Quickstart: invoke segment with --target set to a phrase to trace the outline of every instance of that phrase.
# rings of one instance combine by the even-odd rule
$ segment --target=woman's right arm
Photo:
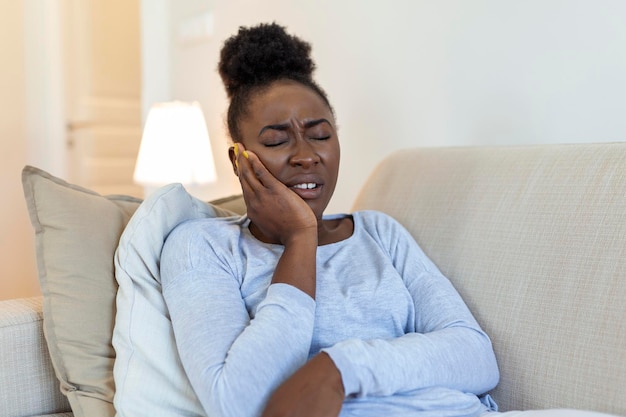
[[[252,416],[260,414],[271,393],[287,378],[307,360],[313,330],[315,303],[308,295],[291,285],[276,283],[269,287],[265,298],[259,305],[252,320],[240,293],[240,284],[232,260],[220,247],[220,232],[214,229],[204,234],[198,231],[195,223],[187,223],[174,230],[165,243],[161,259],[161,273],[164,297],[168,307],[181,360],[192,386],[208,414],[212,416]]]
[[[318,242],[318,221],[313,212],[303,199],[290,190],[273,176],[254,153],[246,151],[242,144],[238,143],[235,147],[238,174],[247,208],[247,214],[253,225],[267,238],[284,246],[284,252],[279,261],[274,272],[272,283],[284,283],[295,286],[314,299],[316,287],[316,254]]]
[[[181,360],[200,401],[211,416],[246,416],[259,414],[272,392],[307,361],[313,331],[317,240],[317,219],[305,202],[271,175],[255,154],[238,153],[238,172],[250,219],[265,236],[284,244],[284,250],[277,264],[265,299],[260,303],[252,320],[241,296],[238,272],[233,270],[232,257],[222,252],[224,243],[218,240],[210,242],[211,236],[198,234],[192,224],[176,229],[167,240],[162,254],[161,269],[164,296],[169,309]]]

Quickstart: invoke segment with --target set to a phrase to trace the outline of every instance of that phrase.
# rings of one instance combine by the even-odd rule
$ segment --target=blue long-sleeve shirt
[[[252,417],[260,414],[271,393],[290,375],[321,350],[328,353],[341,373],[346,395],[341,416],[477,416],[489,409],[488,401],[481,401],[478,396],[496,386],[499,376],[491,343],[451,284],[427,257],[404,228],[388,216],[376,211],[353,212],[354,234],[342,241],[317,248],[316,300],[289,284],[270,284],[274,270],[284,246],[262,243],[249,232],[247,218],[205,219],[186,222],[177,227],[166,240],[161,259],[161,276],[164,296],[169,310],[181,359],[193,387],[209,417]]]

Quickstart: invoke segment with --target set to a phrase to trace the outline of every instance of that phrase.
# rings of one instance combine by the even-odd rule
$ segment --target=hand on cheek
[[[241,143],[236,143],[234,148],[235,158],[235,163],[242,189],[243,196],[246,203],[248,217],[263,233],[267,237],[284,245],[293,237],[302,233],[310,233],[317,230],[317,220],[312,210],[300,197],[288,188],[270,173],[255,153],[246,150]]]

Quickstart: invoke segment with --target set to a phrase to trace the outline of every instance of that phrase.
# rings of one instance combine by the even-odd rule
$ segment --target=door
[[[140,9],[139,0],[67,0],[62,7],[65,84],[65,102],[67,122],[67,180],[93,190],[101,194],[127,194],[142,196],[142,188],[132,183],[132,175],[141,137],[141,94]]]

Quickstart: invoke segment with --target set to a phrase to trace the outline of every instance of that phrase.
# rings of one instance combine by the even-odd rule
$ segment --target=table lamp
[[[153,104],[149,112],[145,124],[133,177],[134,181],[144,187],[144,198],[161,186],[172,183],[180,183],[187,187],[193,188],[216,181],[217,177],[207,128],[201,107],[197,102],[172,101]]]

